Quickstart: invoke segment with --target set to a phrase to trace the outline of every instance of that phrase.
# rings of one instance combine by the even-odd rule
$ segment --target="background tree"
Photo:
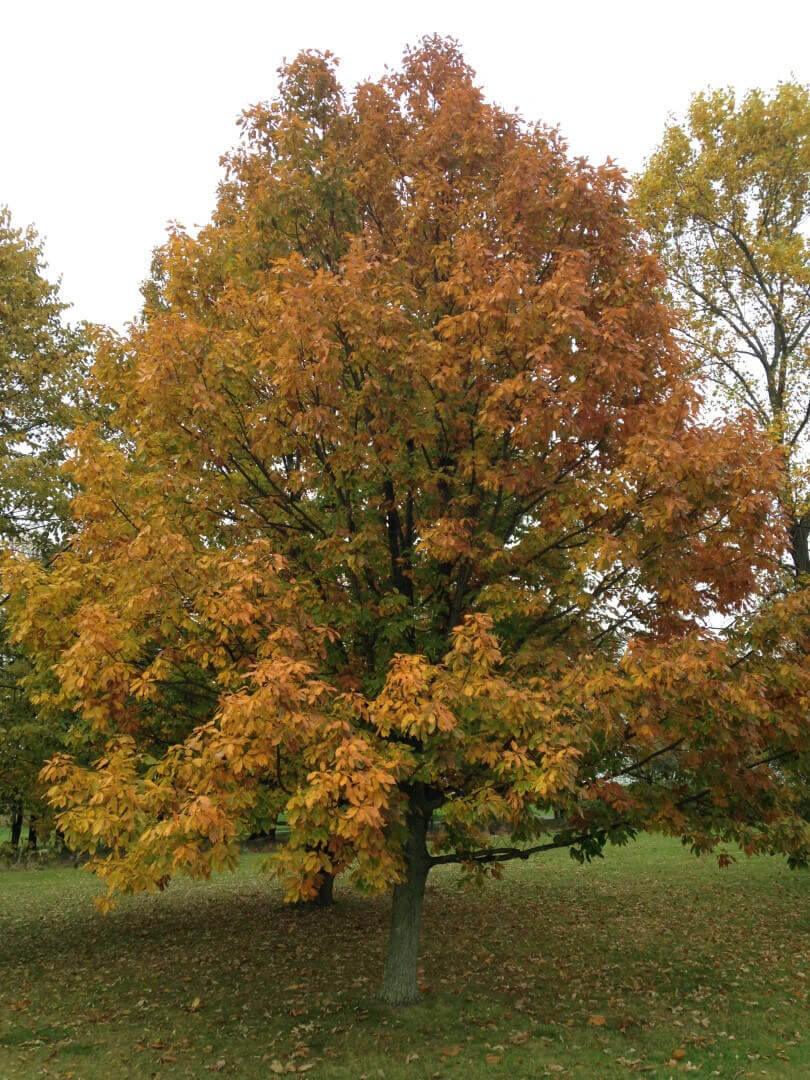
[[[783,471],[780,501],[790,538],[790,566],[798,578],[810,571],[810,234],[810,92],[806,86],[785,82],[770,94],[755,89],[738,102],[732,91],[708,92],[695,96],[685,122],[671,125],[636,186],[636,205],[644,225],[664,260],[671,295],[688,317],[681,331],[697,365],[696,376],[710,388],[709,409],[747,411],[782,451]],[[790,763],[791,774],[810,805],[810,763],[801,758]]]
[[[721,407],[749,410],[784,452],[785,478],[781,496],[791,534],[791,557],[796,574],[810,573],[810,474],[807,467],[810,442],[810,234],[810,90],[801,84],[783,83],[770,95],[754,89],[738,102],[732,90],[707,92],[695,96],[684,124],[672,123],[637,184],[637,204],[643,223],[663,257],[673,298],[688,314],[685,338],[703,377],[718,391]]]
[[[33,230],[14,227],[8,209],[0,207],[0,542],[39,559],[49,559],[65,539],[69,518],[69,482],[59,469],[66,455],[65,433],[76,423],[82,375],[86,366],[87,346],[79,332],[65,325],[57,287],[45,278],[41,245]],[[30,668],[23,653],[9,642],[6,632],[4,608],[0,608],[0,809],[9,815],[14,846],[20,841],[24,813],[35,819],[44,809],[36,793],[36,778],[45,760],[62,744],[65,724],[39,718],[24,689],[24,678]],[[29,825],[29,842],[36,843],[36,824]]]
[[[290,898],[312,896],[326,872],[349,871],[364,888],[395,888],[383,998],[396,1004],[415,1000],[419,926],[427,873],[437,864],[458,863],[472,873],[495,872],[505,860],[564,845],[583,860],[643,829],[669,830],[704,851],[727,839],[805,859],[809,837],[774,759],[794,750],[807,674],[796,666],[777,603],[764,620],[738,618],[724,638],[705,626],[710,614],[745,615],[772,568],[779,541],[769,522],[780,457],[749,424],[702,426],[688,362],[673,340],[658,264],[641,243],[627,210],[621,173],[569,158],[559,136],[485,103],[454,43],[430,38],[406,53],[401,69],[344,97],[330,56],[304,53],[282,71],[279,98],[245,114],[243,144],[230,156],[213,223],[194,237],[176,231],[157,258],[141,325],[100,349],[93,378],[113,420],[74,434],[77,535],[50,568],[17,558],[6,563],[16,634],[36,658],[42,707],[76,711],[75,737],[99,754],[91,768],[57,755],[45,773],[63,831],[115,892],[162,888],[176,871],[202,876],[237,859],[239,837],[269,792],[284,805],[292,836],[275,861]],[[769,678],[762,658],[779,649],[788,675]],[[808,633],[798,593],[788,620],[794,636]],[[487,845],[492,821],[509,822],[511,842]],[[548,810],[566,822],[555,837],[542,836]],[[442,830],[428,842],[428,825],[440,809]]]

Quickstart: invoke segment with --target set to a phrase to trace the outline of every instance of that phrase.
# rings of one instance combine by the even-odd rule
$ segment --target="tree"
[[[806,230],[810,213],[810,90],[801,84],[783,83],[769,95],[755,89],[738,102],[731,90],[697,94],[684,123],[671,125],[636,186],[636,209],[667,269],[670,293],[687,317],[681,333],[696,362],[697,376],[714,391],[708,396],[711,410],[748,411],[782,453],[781,509],[790,535],[789,553],[794,579],[782,587],[802,586],[802,576],[810,572],[810,252]],[[789,767],[798,788],[810,793],[808,761],[797,758]]]
[[[770,95],[754,89],[738,102],[731,91],[705,92],[694,97],[685,123],[670,125],[637,185],[637,205],[644,225],[664,260],[673,297],[689,316],[684,333],[702,374],[719,392],[720,406],[749,410],[784,452],[785,475],[780,499],[790,522],[792,563],[796,574],[810,573],[810,473],[807,466],[810,443],[810,243],[806,229],[810,212],[810,89],[797,83],[783,83]]]
[[[431,867],[456,862],[472,874],[497,873],[502,862],[563,845],[585,860],[645,829],[668,830],[706,852],[727,840],[805,860],[809,836],[777,765],[806,735],[797,720],[807,683],[777,604],[755,619],[752,604],[770,577],[782,534],[770,521],[780,456],[743,417],[735,426],[701,424],[688,360],[675,343],[658,263],[644,247],[628,213],[621,173],[570,159],[559,135],[487,104],[453,42],[430,38],[405,54],[402,68],[344,98],[330,55],[302,54],[282,71],[279,98],[246,113],[242,146],[229,156],[214,220],[195,237],[177,229],[156,259],[142,319],[126,338],[100,347],[93,377],[113,419],[74,434],[77,535],[49,569],[16,558],[5,565],[17,636],[36,658],[42,708],[71,709],[91,767],[59,754],[44,771],[61,827],[114,892],[164,888],[174,872],[202,876],[232,864],[256,806],[277,799],[292,832],[275,861],[289,899],[313,896],[326,872],[349,873],[366,889],[393,889],[392,924],[382,997],[395,1005],[415,1000],[422,897]],[[492,847],[487,831],[494,820],[509,822],[510,843]],[[807,611],[792,597],[791,632],[807,635]],[[772,675],[763,660],[777,648],[793,681]],[[554,837],[544,830],[548,810],[564,819]],[[718,612],[731,624],[723,636],[706,624]]]
[[[87,344],[81,332],[65,325],[62,317],[67,305],[59,300],[58,288],[45,277],[42,249],[35,230],[14,227],[8,209],[0,206],[0,393],[2,400],[0,420],[0,536],[30,551],[49,553],[63,536],[68,515],[69,488],[59,471],[65,455],[65,434],[76,424],[78,397],[86,364]]]
[[[82,377],[86,366],[87,344],[82,333],[65,325],[58,290],[45,276],[41,245],[34,230],[14,227],[8,209],[0,207],[0,545],[9,545],[39,559],[49,559],[63,540],[68,527],[69,483],[59,470],[66,454],[65,435],[75,423]],[[45,760],[63,745],[64,726],[37,717],[23,686],[29,667],[25,656],[7,640],[4,611],[0,607],[0,807],[11,816],[14,847],[19,842],[25,810],[35,820],[44,808],[37,797],[37,776]],[[36,837],[36,827],[31,825],[31,838]]]

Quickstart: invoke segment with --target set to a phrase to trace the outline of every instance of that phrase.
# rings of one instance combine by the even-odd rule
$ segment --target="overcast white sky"
[[[330,49],[340,57],[346,86],[396,63],[404,45],[429,32],[458,37],[489,98],[530,118],[560,125],[573,150],[600,161],[609,155],[629,170],[637,169],[658,141],[668,113],[683,114],[691,93],[706,86],[767,87],[790,77],[810,82],[810,3],[806,0],[579,0],[569,3],[513,0],[406,2],[228,0],[0,0],[0,203],[8,203],[18,224],[34,222],[44,237],[51,276],[61,276],[64,298],[74,304],[72,315],[121,327],[139,309],[138,285],[147,273],[151,249],[162,240],[167,221],[177,220],[190,227],[207,221],[214,204],[219,155],[236,141],[235,118],[246,105],[273,97],[278,64],[303,48]]]

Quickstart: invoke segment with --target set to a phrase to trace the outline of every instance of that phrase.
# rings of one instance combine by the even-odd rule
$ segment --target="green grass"
[[[89,901],[98,886],[88,874],[67,868],[0,872],[0,1077],[104,1078],[233,1076],[270,1078],[279,1071],[340,1080],[420,1078],[574,1077],[588,1079],[632,1076],[810,1077],[810,1039],[807,1028],[810,975],[810,875],[791,873],[776,859],[743,860],[722,871],[711,860],[697,861],[672,842],[648,838],[591,866],[579,867],[561,852],[509,868],[504,880],[481,889],[458,888],[455,870],[434,874],[429,885],[424,940],[424,1002],[411,1010],[387,1011],[375,1003],[387,922],[388,904],[339,887],[339,906],[323,911],[282,908],[276,887],[260,873],[263,856],[248,855],[238,873],[204,884],[176,881],[164,895],[128,899],[109,917],[98,916]]]

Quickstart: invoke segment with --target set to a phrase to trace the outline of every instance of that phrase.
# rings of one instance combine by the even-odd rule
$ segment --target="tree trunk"
[[[334,888],[335,874],[322,869],[320,882],[316,895],[309,899],[296,901],[293,906],[302,909],[312,909],[313,907],[324,908],[334,905]],[[316,846],[311,846],[307,850],[317,851],[320,849]]]
[[[317,895],[312,902],[315,906],[322,907],[327,907],[334,904],[334,887],[335,875],[324,871]]]
[[[795,520],[791,523],[790,533],[791,539],[791,552],[797,576],[810,573],[810,516]]]
[[[11,844],[15,849],[19,848],[20,839],[22,831],[23,821],[23,807],[20,805],[15,807],[12,813],[11,826]]]
[[[382,1001],[389,1005],[398,1006],[413,1004],[419,1001],[420,995],[417,978],[421,920],[426,881],[431,865],[426,843],[426,835],[431,812],[412,798],[408,819],[409,833],[405,851],[406,865],[406,879],[395,887],[393,893],[391,925],[381,993]]]
[[[29,851],[36,851],[38,843],[36,825],[37,818],[31,813],[29,820],[28,842],[27,846]]]

